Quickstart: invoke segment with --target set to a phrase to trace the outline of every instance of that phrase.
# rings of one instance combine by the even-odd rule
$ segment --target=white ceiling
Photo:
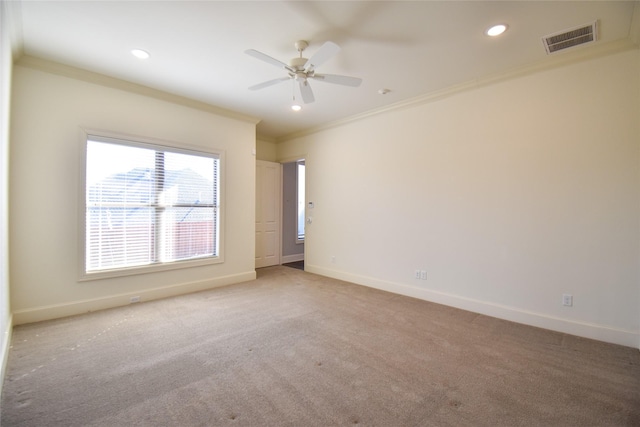
[[[272,1],[23,1],[17,3],[23,53],[115,77],[259,118],[258,135],[275,140],[295,133],[507,71],[553,60],[546,52],[540,39],[544,36],[598,20],[599,42],[573,49],[585,49],[630,38],[635,1],[302,1],[294,2]],[[285,71],[246,55],[243,51],[252,48],[285,62],[297,55],[293,42],[302,39],[311,42],[304,56],[309,57],[327,40],[342,46],[340,52],[318,68],[318,72],[362,77],[362,86],[355,88],[311,81],[316,101],[297,113],[290,111],[294,85],[289,81],[257,91],[248,91],[249,86],[286,75]],[[495,23],[508,23],[509,30],[497,39],[483,35],[486,28]],[[143,62],[129,54],[132,48],[146,49],[152,56]],[[377,92],[382,88],[391,89],[385,96]]]

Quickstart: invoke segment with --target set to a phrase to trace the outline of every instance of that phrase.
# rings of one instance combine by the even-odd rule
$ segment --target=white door
[[[255,245],[256,249],[255,268],[259,268],[274,265],[280,264],[280,240],[281,228],[280,223],[281,165],[278,163],[257,160],[256,163],[256,243]]]

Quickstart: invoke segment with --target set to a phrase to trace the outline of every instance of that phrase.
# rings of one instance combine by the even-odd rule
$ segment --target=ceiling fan
[[[316,74],[316,68],[339,52],[340,48],[337,44],[329,41],[325,42],[315,54],[309,59],[302,57],[303,52],[308,46],[308,41],[300,40],[294,44],[299,53],[299,57],[294,58],[287,64],[253,49],[246,50],[245,53],[253,57],[286,70],[288,75],[287,76],[263,82],[249,87],[249,90],[257,90],[289,80],[293,80],[298,82],[300,88],[300,92],[304,103],[312,103],[315,99],[310,85],[308,80],[313,79],[330,83],[347,86],[356,87],[360,85],[362,81],[360,78],[340,75],[328,74]]]

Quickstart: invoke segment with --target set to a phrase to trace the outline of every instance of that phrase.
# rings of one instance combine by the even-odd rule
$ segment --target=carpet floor
[[[405,426],[640,426],[640,352],[636,349],[603,343],[522,325],[318,276],[296,269],[278,266],[258,270],[258,280],[212,290],[41,323],[18,326],[14,329],[2,397],[1,426]]]

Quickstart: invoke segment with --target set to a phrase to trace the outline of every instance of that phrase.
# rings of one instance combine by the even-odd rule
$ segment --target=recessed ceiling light
[[[500,35],[506,31],[508,27],[504,24],[498,24],[500,25],[495,25],[486,30],[486,34],[489,36],[494,37]]]
[[[293,104],[291,107],[292,110],[295,111],[299,111],[303,108],[298,104]]]
[[[143,50],[139,49],[132,49],[131,52],[131,54],[140,59],[148,59],[150,56],[151,55],[147,52]]]

